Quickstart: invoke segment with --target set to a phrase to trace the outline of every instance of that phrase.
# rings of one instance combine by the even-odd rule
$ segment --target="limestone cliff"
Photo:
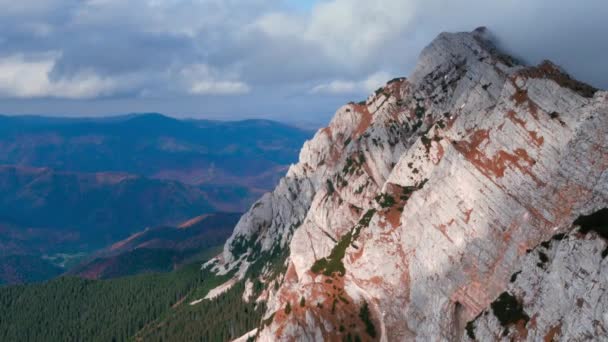
[[[231,273],[247,282],[245,299],[267,302],[267,315],[254,335],[259,340],[420,340],[510,339],[535,340],[551,332],[553,337],[607,339],[608,317],[603,315],[606,278],[601,251],[607,246],[603,238],[576,238],[574,219],[597,212],[608,205],[608,93],[579,82],[548,61],[528,67],[496,49],[484,28],[468,33],[442,33],[424,50],[411,77],[393,79],[361,103],[350,103],[339,109],[330,124],[304,145],[298,163],[292,166],[275,190],[258,201],[240,220],[222,255],[206,265],[220,274]],[[487,313],[504,299],[522,307],[521,319],[501,325],[501,320]],[[544,269],[534,269],[533,253],[558,233],[568,237],[548,248]],[[559,304],[559,294],[549,285],[556,279],[561,279],[560,287],[579,308]],[[584,329],[569,314],[583,315]],[[518,272],[522,273],[513,283],[510,279]]]

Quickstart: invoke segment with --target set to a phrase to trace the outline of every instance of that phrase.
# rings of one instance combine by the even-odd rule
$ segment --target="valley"
[[[9,284],[45,280],[64,273],[75,274],[74,267],[93,278],[125,275],[151,271],[170,271],[224,243],[240,215],[234,214],[246,210],[259,196],[273,187],[285,168],[296,159],[299,146],[309,136],[309,132],[275,122],[260,120],[228,122],[197,120],[179,120],[158,114],[139,114],[96,119],[0,116],[0,273],[0,282]],[[139,232],[150,240],[108,254],[107,247]],[[211,214],[202,227],[191,220]],[[191,229],[177,227],[190,221]],[[204,225],[212,221],[211,228]]]

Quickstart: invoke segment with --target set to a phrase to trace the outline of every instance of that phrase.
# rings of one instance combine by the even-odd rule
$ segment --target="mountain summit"
[[[606,293],[606,254],[608,186],[608,93],[575,80],[549,61],[536,66],[526,66],[497,49],[484,28],[467,33],[442,33],[426,48],[410,78],[393,79],[361,103],[349,103],[338,110],[330,124],[303,146],[299,159],[272,193],[266,194],[242,217],[221,256],[205,265],[217,274],[234,276],[214,293],[218,293],[241,280],[245,282],[244,300],[266,302],[266,314],[259,328],[247,335],[263,341],[282,340],[533,340],[558,338],[568,340],[606,337],[608,300]]]

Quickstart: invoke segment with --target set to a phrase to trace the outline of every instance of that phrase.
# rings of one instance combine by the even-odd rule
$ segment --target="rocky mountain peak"
[[[608,94],[576,81],[548,61],[530,68],[501,53],[493,43],[486,28],[464,33],[442,33],[423,51],[411,77],[394,79],[359,103],[350,103],[339,109],[328,127],[320,130],[302,149],[299,163],[293,165],[274,191],[264,196],[241,218],[221,257],[206,265],[220,274],[229,274],[246,283],[244,298],[267,303],[266,317],[254,335],[260,340],[340,340],[344,339],[395,340],[539,339],[553,328],[552,336],[568,339],[606,336],[608,323],[599,311],[585,311],[585,327],[577,326],[570,305],[543,307],[553,296],[537,297],[528,294],[569,288],[568,300],[605,294],[602,289],[579,286],[576,279],[589,277],[589,272],[601,272],[601,258],[596,256],[606,244],[601,235],[575,234],[577,217],[608,207]],[[578,269],[577,262],[585,263],[585,268],[554,286],[542,282],[556,273],[542,271],[551,260],[561,268]],[[550,255],[539,247],[560,234],[568,234],[567,244],[552,250]],[[531,251],[546,253],[540,271],[529,267]],[[504,306],[517,308],[516,320],[504,319]],[[509,285],[517,272],[525,273],[526,282]],[[498,323],[506,327],[506,335],[492,335]],[[561,250],[576,250],[573,257],[563,257]],[[490,311],[496,320],[477,316]]]
[[[495,44],[492,33],[486,27],[481,27],[471,32],[450,33],[446,32],[442,33],[430,43],[427,47],[423,49],[420,55],[416,66],[410,77],[410,82],[416,84],[422,81],[426,75],[440,71],[445,72],[451,68],[467,66],[474,67],[480,63],[492,64],[501,70],[507,71],[511,68],[518,66],[519,62],[512,57],[500,51]]]

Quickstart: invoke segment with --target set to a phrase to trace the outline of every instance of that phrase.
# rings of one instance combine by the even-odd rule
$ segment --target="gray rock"
[[[524,298],[524,308],[535,315],[535,328],[528,327],[528,340],[536,340],[561,321],[561,331],[554,336],[576,339],[604,336],[603,291],[606,281],[597,252],[603,240],[569,238],[551,248],[550,270],[536,270],[527,252],[559,232],[570,230],[575,217],[608,206],[608,94],[576,82],[548,62],[536,67],[525,67],[496,49],[488,38],[488,31],[481,28],[470,33],[443,33],[424,49],[411,78],[393,80],[361,104],[349,104],[339,109],[331,123],[303,147],[299,161],[271,194],[265,195],[239,222],[221,257],[211,262],[219,274],[239,268],[238,277],[255,277],[268,284],[281,283],[276,291],[270,286],[257,299],[267,301],[267,321],[257,332],[258,340],[341,340],[349,335],[374,340],[467,340],[466,324],[485,311],[507,289]],[[482,314],[475,322],[479,340],[507,339],[517,332],[510,328],[504,338],[497,319]],[[275,251],[288,249],[290,254],[277,262],[285,267],[277,276],[268,266],[259,274],[247,273],[247,268]],[[587,303],[577,311],[567,304],[579,295]],[[510,284],[511,275],[521,269],[522,279]],[[306,298],[306,307],[296,305],[301,297]],[[293,309],[289,315],[283,309],[289,302]],[[565,317],[575,313],[586,317]]]

